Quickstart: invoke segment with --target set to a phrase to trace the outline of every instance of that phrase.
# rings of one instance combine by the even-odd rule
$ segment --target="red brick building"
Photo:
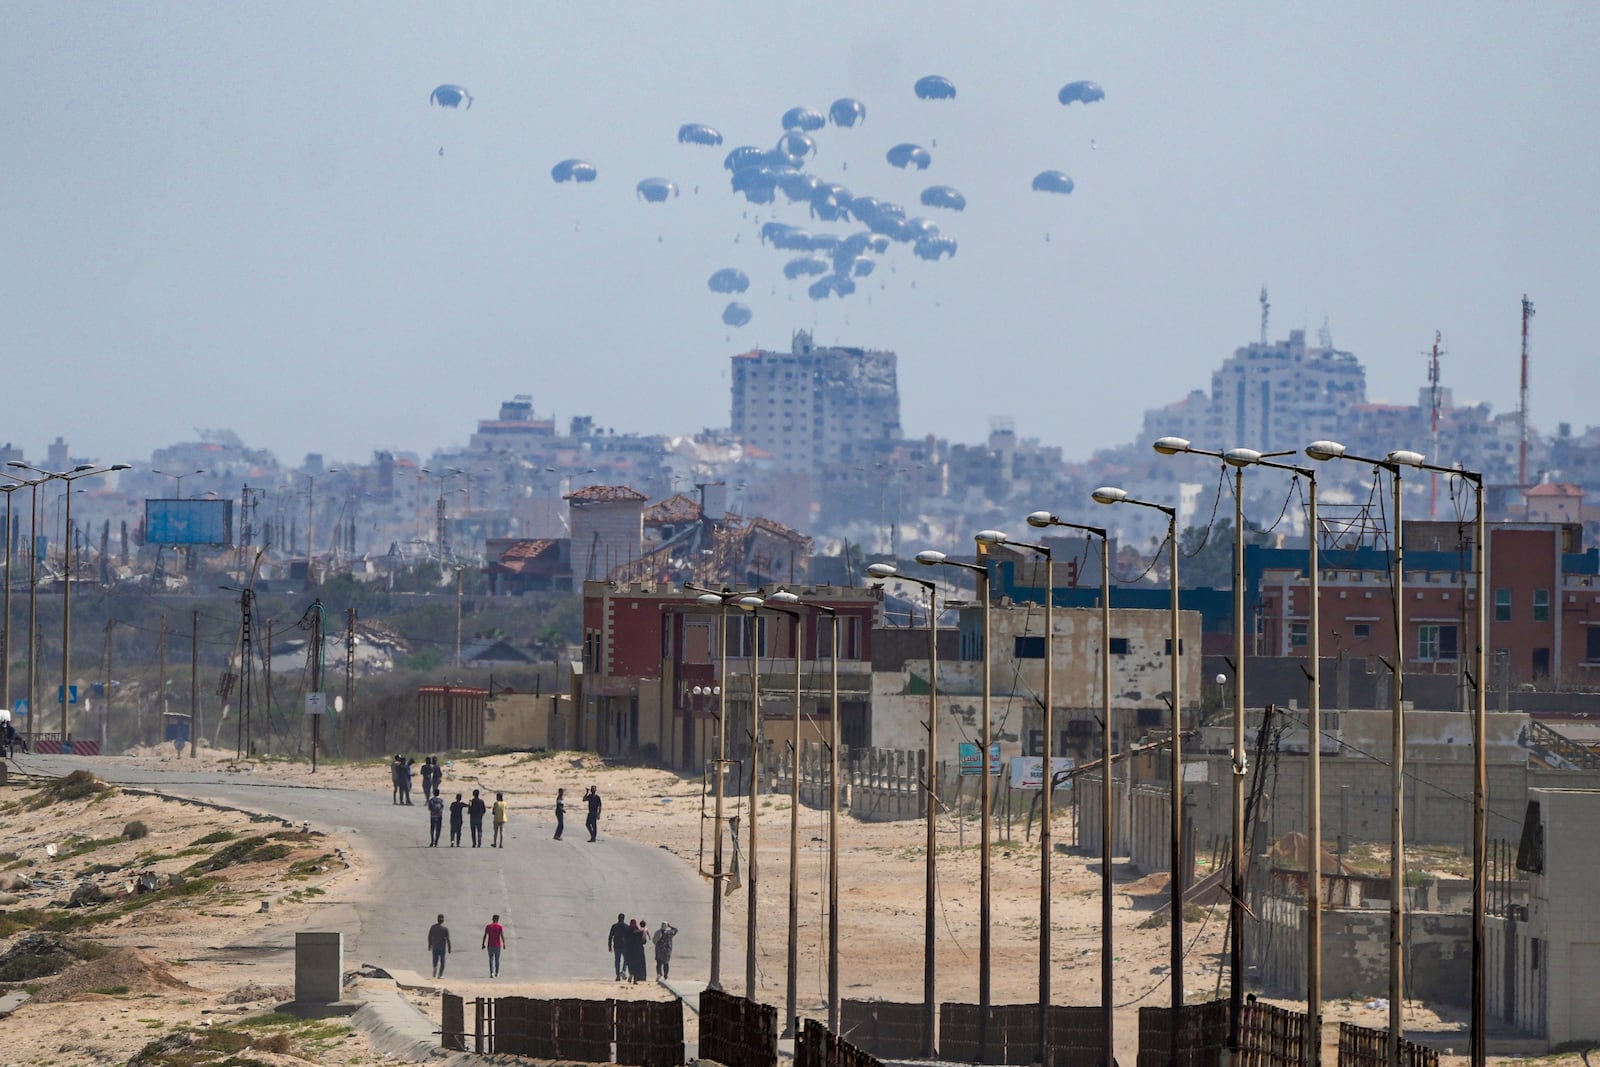
[[[720,677],[719,631],[725,615],[718,607],[699,604],[694,593],[669,586],[591,581],[584,584],[584,635],[578,745],[612,756],[653,753],[666,764],[684,769],[696,768],[715,755],[718,696],[694,695],[693,688],[724,688],[728,709],[727,739],[731,755],[749,750],[752,662],[757,663],[764,740],[795,733],[796,622],[783,614],[762,610],[753,616],[731,605],[726,612],[728,677]],[[794,589],[806,600],[838,611],[841,715],[845,725],[870,713],[871,632],[878,599],[874,590],[822,586],[811,590]],[[801,684],[800,715],[830,737],[832,636],[825,613],[799,607],[798,637]]]
[[[1488,580],[1491,671],[1505,671],[1511,684],[1583,685],[1600,680],[1600,551],[1582,549],[1579,524],[1496,523],[1489,526]],[[1455,673],[1476,648],[1477,594],[1473,581],[1471,527],[1450,523],[1406,523],[1404,567],[1404,632],[1401,644],[1407,673]],[[1323,654],[1392,659],[1396,645],[1388,551],[1370,548],[1323,552],[1321,559],[1321,641]],[[1303,551],[1255,550],[1255,580],[1248,596],[1255,606],[1257,653],[1268,657],[1306,654],[1310,591]]]

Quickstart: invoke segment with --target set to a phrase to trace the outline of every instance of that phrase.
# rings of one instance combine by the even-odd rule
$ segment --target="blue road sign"
[[[67,687],[69,696],[68,703],[73,704],[78,704],[78,687],[75,685]],[[62,696],[62,686],[57,686],[57,702],[61,704]]]

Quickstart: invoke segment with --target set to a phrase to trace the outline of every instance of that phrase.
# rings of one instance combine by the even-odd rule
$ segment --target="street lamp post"
[[[1340,442],[1315,441],[1305,448],[1306,455],[1317,461],[1341,459],[1364,463],[1389,471],[1393,494],[1393,601],[1395,648],[1392,696],[1391,769],[1391,853],[1389,965],[1388,1062],[1391,1067],[1400,1067],[1400,1043],[1403,1033],[1404,953],[1404,907],[1405,867],[1404,844],[1404,747],[1405,739],[1403,693],[1405,656],[1402,491],[1401,466],[1418,466],[1424,462],[1423,454],[1402,450],[1390,451],[1382,460],[1351,455]]]
[[[758,996],[756,959],[757,955],[758,877],[758,838],[757,833],[762,754],[761,747],[759,671],[760,657],[760,621],[756,613],[765,603],[760,595],[753,594],[740,597],[735,603],[747,613],[750,626],[750,684],[751,718],[750,730],[751,758],[749,829],[749,844],[747,861],[746,995],[747,1000],[755,1001]]]
[[[181,484],[184,478],[196,475],[202,475],[207,472],[203,469],[174,473],[153,469],[151,473],[175,479],[176,484],[174,495],[174,499],[183,499]]]
[[[1244,686],[1246,643],[1244,569],[1244,466],[1268,456],[1293,455],[1292,451],[1264,453],[1242,448],[1225,452],[1195,448],[1185,438],[1168,436],[1153,442],[1154,450],[1164,455],[1190,454],[1222,459],[1234,468],[1234,546],[1232,582],[1234,625],[1234,685],[1233,689],[1231,807],[1229,940],[1230,980],[1227,1047],[1236,1058],[1240,1047],[1244,999],[1244,953],[1245,779],[1247,771]],[[1317,838],[1311,838],[1315,850]]]
[[[840,813],[838,780],[839,716],[839,614],[837,609],[814,601],[806,601],[805,605],[829,617],[832,647],[830,658],[830,691],[829,786],[828,899],[828,1028],[837,1033],[839,1025],[840,980],[839,926],[839,855],[838,838]],[[795,603],[800,599],[791,593],[779,592],[772,597],[782,603]]]
[[[1183,854],[1182,754],[1181,641],[1178,564],[1179,554],[1176,508],[1134,498],[1119,487],[1103,487],[1093,490],[1092,497],[1096,502],[1109,505],[1123,503],[1149,508],[1165,515],[1168,521],[1170,605],[1170,682],[1172,711],[1170,797],[1171,934],[1170,951],[1171,1008],[1169,1021],[1171,1057],[1175,1064],[1179,1055],[1181,1010],[1184,1002],[1183,961],[1183,895],[1184,887]]]
[[[1112,775],[1112,749],[1114,741],[1112,724],[1110,584],[1109,540],[1105,528],[1062,521],[1048,510],[1028,514],[1026,521],[1034,528],[1060,527],[1074,529],[1098,536],[1101,541],[1101,643],[1102,751],[1101,836],[1102,882],[1101,1005],[1103,1040],[1102,1067],[1113,1067],[1115,1058],[1113,984],[1113,916],[1114,886],[1112,874],[1114,793]],[[1053,789],[1054,777],[1047,764],[1046,771],[1048,786]]]
[[[12,533],[13,524],[12,513],[12,494],[23,487],[37,484],[32,482],[23,481],[0,484],[0,490],[6,497],[5,565],[4,624],[0,631],[0,675],[4,676],[0,682],[5,708],[11,710],[11,663],[10,654],[12,621],[11,602],[12,568],[14,553]],[[30,723],[32,710],[30,703]]]
[[[794,686],[792,764],[790,779],[790,807],[785,1015],[783,1037],[793,1037],[797,1011],[798,902],[798,811],[800,800],[800,734],[802,687],[802,613],[778,605],[799,603],[799,596],[786,591],[781,591],[766,598],[765,605],[769,610],[788,616],[792,620],[793,650],[795,665]]]
[[[938,716],[938,665],[937,622],[939,613],[936,582],[907,575],[900,576],[924,588],[928,598],[929,653],[929,690],[927,778],[924,783],[926,806],[925,913],[924,947],[923,1055],[931,1059],[937,1055],[935,1032],[938,1010],[936,996],[936,927],[937,901],[936,858],[937,844],[936,835],[938,768],[937,722]],[[878,582],[899,575],[897,567],[879,562],[868,567],[868,575]]]
[[[1488,598],[1486,560],[1489,549],[1482,473],[1424,462],[1415,453],[1394,452],[1388,457],[1398,464],[1461,478],[1473,485],[1475,498],[1473,576],[1476,598],[1476,639],[1473,664],[1475,697],[1473,713],[1474,769],[1472,848],[1473,857],[1472,916],[1472,971],[1470,1013],[1469,1060],[1472,1067],[1483,1067],[1486,1060],[1486,965],[1487,791],[1487,698]]]
[[[1044,676],[1042,688],[1042,758],[1043,762],[1040,843],[1041,868],[1039,894],[1039,917],[1038,1036],[1041,1058],[1045,1057],[1048,1043],[1052,953],[1051,918],[1052,807],[1054,787],[1052,754],[1053,740],[1053,685],[1054,663],[1053,604],[1053,555],[1049,546],[1001,537],[984,543],[1009,545],[1032,550],[1042,556],[1044,561],[1043,619],[1044,641]],[[985,531],[979,538],[994,531]]]
[[[129,469],[129,464],[117,463],[104,467],[97,467],[93,464],[80,464],[65,472],[49,472],[19,461],[10,461],[9,466],[30,470],[45,476],[44,480],[62,480],[66,487],[63,592],[63,630],[62,677],[60,693],[62,742],[64,746],[69,734],[68,709],[71,693],[70,685],[72,550],[73,532],[71,514],[73,488],[72,483],[82,478]],[[30,702],[30,721],[35,710]]]
[[[987,1054],[992,995],[991,982],[992,942],[991,919],[992,901],[991,842],[992,797],[992,770],[991,751],[992,737],[989,570],[987,564],[970,564],[949,559],[946,554],[935,550],[924,550],[915,555],[916,562],[926,566],[948,566],[973,572],[976,576],[976,591],[980,601],[982,634],[981,695],[980,885],[979,1006],[977,1045],[977,1057],[981,1063]],[[975,535],[979,555],[983,555],[988,545],[1005,539],[1003,532],[986,530]]]
[[[696,599],[699,604],[718,608],[719,674],[714,690],[717,698],[717,751],[714,773],[714,819],[716,827],[713,849],[713,880],[709,988],[721,991],[722,885],[725,875],[723,867],[723,830],[725,799],[727,680],[727,609],[729,604],[753,593],[711,590],[685,581],[682,589],[699,594]]]

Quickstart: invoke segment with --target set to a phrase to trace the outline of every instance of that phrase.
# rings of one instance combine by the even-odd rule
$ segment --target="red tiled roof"
[[[676,525],[698,520],[701,516],[701,509],[698,502],[682,494],[677,494],[645,508],[643,519],[646,525]]]
[[[564,499],[571,501],[593,502],[647,501],[648,497],[644,494],[627,486],[609,486],[595,485],[580,489],[566,495]]]
[[[787,526],[772,520],[757,516],[749,519],[750,527],[799,544],[809,544],[812,539]]]
[[[1568,483],[1542,483],[1524,490],[1524,496],[1529,497],[1558,496],[1572,497],[1570,496],[1582,497],[1585,491],[1579,486]]]
[[[556,545],[558,541],[551,539],[518,540],[502,552],[500,558],[501,562],[510,562],[516,560],[528,560],[538,557]]]

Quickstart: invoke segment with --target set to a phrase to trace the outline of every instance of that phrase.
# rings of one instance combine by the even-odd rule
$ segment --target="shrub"
[[[134,819],[125,824],[121,835],[128,840],[137,840],[146,837],[149,832],[147,825],[141,820]]]

